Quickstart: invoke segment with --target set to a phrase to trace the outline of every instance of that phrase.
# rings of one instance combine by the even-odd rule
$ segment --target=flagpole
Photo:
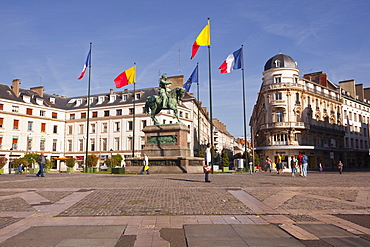
[[[208,47],[208,55],[209,73],[209,91],[210,109],[210,132],[211,144],[214,151],[213,129],[213,123],[212,118],[213,120],[212,111],[212,88],[211,71],[211,54],[210,50],[211,46],[209,44]],[[212,154],[211,157],[211,163],[213,167],[214,162],[214,158]],[[208,22],[210,26],[210,18],[208,18]],[[213,174],[213,170],[212,168],[212,172]]]
[[[88,152],[89,134],[89,120],[90,102],[90,93],[91,75],[91,58],[92,42],[90,42],[90,47],[89,68],[89,72],[88,85],[88,89],[87,106],[87,110],[86,133],[86,142],[85,140],[86,148],[85,161],[84,172],[86,172],[88,171],[87,167],[88,159]]]
[[[198,111],[198,137],[197,135],[198,143],[198,156],[199,158],[200,150],[200,133],[201,129],[200,122],[200,105],[199,101],[200,97],[199,86],[199,66],[198,68],[199,63],[197,63],[197,91]]]
[[[247,136],[246,127],[246,107],[245,90],[245,85],[244,68],[244,47],[243,45],[241,46],[242,50],[241,49],[242,57],[242,69],[241,67],[242,73],[242,80],[243,98],[243,113],[244,131],[244,137],[245,141],[244,146],[244,155],[245,161],[246,163],[250,161],[247,160],[247,144],[246,140]],[[254,156],[253,158],[254,161]],[[254,153],[252,154],[254,155]]]
[[[133,159],[135,157],[134,152],[135,154],[135,122],[136,116],[135,118],[136,113],[136,109],[135,108],[136,104],[135,100],[136,94],[136,81],[135,79],[134,86],[133,103],[133,140],[132,144],[133,142],[132,149],[132,155]],[[136,66],[136,63],[134,63],[134,66]]]

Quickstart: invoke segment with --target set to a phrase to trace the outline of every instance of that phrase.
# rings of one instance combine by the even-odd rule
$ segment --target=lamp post
[[[9,162],[8,166],[9,174],[11,174],[11,159],[13,148],[13,144],[12,147],[10,149]]]
[[[111,170],[113,167],[113,163],[112,154],[113,150],[111,147],[110,152],[110,156]]]

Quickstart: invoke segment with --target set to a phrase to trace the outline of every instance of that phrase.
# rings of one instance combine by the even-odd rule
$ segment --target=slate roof
[[[266,71],[273,68],[297,68],[297,64],[296,63],[290,56],[280,53],[279,53],[268,60],[265,65],[264,70],[265,71]],[[276,66],[276,65],[275,61],[278,60],[280,61],[280,66]]]
[[[87,108],[87,95],[74,97],[66,97],[54,94],[50,94],[44,93],[43,97],[39,96],[37,92],[27,89],[19,89],[20,95],[17,97],[12,90],[11,86],[3,84],[0,84],[0,98],[15,101],[22,102],[26,102],[23,100],[23,96],[30,96],[30,103],[38,105],[37,99],[43,99],[43,105],[50,107],[66,110],[82,109]],[[110,93],[94,94],[89,96],[93,99],[90,105],[91,108],[95,107],[116,106],[120,105],[133,104],[133,99],[132,94],[135,92],[132,90],[124,90],[126,91],[114,92],[112,93],[117,96],[115,102],[110,102]],[[159,87],[152,87],[154,88],[136,89],[135,93],[140,93],[140,99],[135,100],[136,103],[145,103],[147,97],[158,94]],[[104,101],[98,104],[98,100],[100,96],[104,96]],[[127,100],[123,101],[123,95],[128,95]],[[77,106],[77,100],[82,100],[81,104]],[[192,98],[192,96],[185,94],[185,98]],[[182,107],[186,107],[184,105],[180,104]]]

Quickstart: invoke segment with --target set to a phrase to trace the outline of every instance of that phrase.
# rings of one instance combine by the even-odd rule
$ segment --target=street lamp
[[[111,168],[113,168],[113,163],[112,154],[113,150],[111,147],[110,152],[110,158]]]
[[[10,149],[9,162],[8,166],[9,174],[11,174],[11,159],[13,148],[13,143],[12,146]]]

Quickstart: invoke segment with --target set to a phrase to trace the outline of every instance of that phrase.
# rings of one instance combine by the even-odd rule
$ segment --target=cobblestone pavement
[[[174,242],[179,242],[179,246],[184,246],[186,237],[188,243],[195,243],[196,235],[191,234],[192,230],[184,225],[215,225],[222,224],[265,225],[272,224],[280,226],[275,230],[288,233],[290,237],[296,239],[305,246],[316,244],[333,246],[334,240],[329,240],[315,232],[313,225],[322,224],[335,226],[351,234],[350,240],[356,239],[357,243],[369,243],[370,230],[367,224],[370,220],[370,172],[345,172],[341,174],[333,172],[310,172],[307,178],[299,177],[291,177],[289,173],[262,173],[248,174],[244,173],[210,174],[212,183],[204,183],[204,174],[165,174],[137,175],[84,174],[51,173],[42,179],[30,174],[15,175],[10,174],[0,175],[0,246],[12,246],[16,240],[19,246],[30,244],[29,240],[20,240],[20,234],[27,236],[27,231],[37,232],[37,227],[76,226],[91,226],[110,225],[118,235],[113,236],[103,244],[97,240],[95,246],[125,246],[171,246],[176,246]],[[77,244],[81,246],[92,246],[91,239],[84,238]],[[61,247],[63,243],[72,243],[71,239],[55,240]],[[359,220],[351,215],[361,216],[369,220]],[[176,240],[171,231],[177,232],[180,237]],[[236,231],[241,231],[236,227],[231,227]],[[339,218],[335,215],[347,215]]]

